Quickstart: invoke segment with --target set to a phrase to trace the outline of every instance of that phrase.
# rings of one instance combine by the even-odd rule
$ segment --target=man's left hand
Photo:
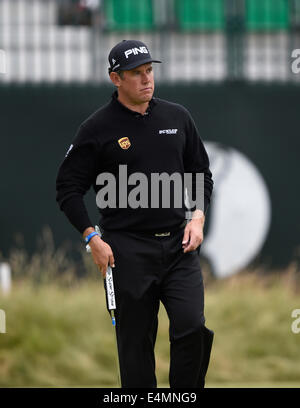
[[[185,228],[184,233],[182,244],[183,252],[186,253],[195,250],[203,241],[203,230],[205,219],[204,213],[200,210],[196,210],[193,214],[191,221],[187,224]]]

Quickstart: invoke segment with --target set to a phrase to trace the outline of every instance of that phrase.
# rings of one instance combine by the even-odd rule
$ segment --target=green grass
[[[109,316],[106,310],[101,276],[74,280],[69,277],[66,284],[62,284],[57,276],[37,285],[31,273],[31,278],[22,279],[18,273],[9,296],[0,295],[0,308],[6,311],[6,334],[0,334],[0,387],[36,386],[57,387],[118,387],[115,353],[114,333]],[[292,319],[291,314],[293,309],[300,308],[299,286],[299,273],[292,270],[280,274],[263,277],[256,273],[244,273],[228,279],[217,281],[206,278],[205,307],[206,325],[216,333],[207,379],[207,387],[295,387],[300,385],[300,334],[294,334],[291,330]],[[162,305],[159,314],[159,329],[156,347],[157,375],[159,387],[167,387],[169,363],[168,320]],[[19,262],[14,262],[15,269]]]
[[[285,273],[280,277],[268,279],[255,276],[237,276],[228,281],[218,283],[216,288],[207,289],[206,304],[206,311],[207,323],[215,332],[214,348],[207,378],[208,384],[223,386],[235,386],[239,384],[268,387],[300,385],[300,334],[294,334],[291,329],[292,320],[291,313],[293,309],[299,308],[299,294],[293,282],[288,282],[289,274]]]

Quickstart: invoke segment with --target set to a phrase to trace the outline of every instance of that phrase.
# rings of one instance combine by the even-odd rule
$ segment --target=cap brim
[[[141,60],[137,62],[129,64],[126,66],[119,69],[122,70],[129,70],[137,67],[144,64],[152,62],[157,63],[161,63],[163,62],[159,60],[155,60],[151,58],[146,58],[143,60]]]

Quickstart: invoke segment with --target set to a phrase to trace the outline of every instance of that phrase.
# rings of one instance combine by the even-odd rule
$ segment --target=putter
[[[104,280],[104,284],[106,295],[106,301],[108,310],[110,314],[112,320],[112,324],[115,330],[115,342],[116,358],[118,374],[118,383],[121,388],[120,373],[119,358],[117,338],[116,325],[116,320],[115,316],[116,304],[114,288],[112,269],[110,266],[108,266]],[[95,231],[99,233],[101,238],[102,235],[99,227],[96,224]],[[88,243],[86,246],[86,251],[90,253],[92,251]]]

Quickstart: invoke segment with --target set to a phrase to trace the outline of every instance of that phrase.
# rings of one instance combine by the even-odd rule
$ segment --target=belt
[[[149,236],[162,237],[166,237],[171,235],[172,234],[177,232],[186,226],[187,223],[185,219],[181,224],[175,227],[171,227],[169,230],[163,231],[133,231],[136,232],[138,235],[139,233],[141,234]]]
[[[159,237],[166,236],[170,236],[171,232],[164,232],[162,233],[156,233],[153,235]]]
[[[116,232],[120,231],[121,232],[127,232],[131,233],[140,234],[148,236],[163,237],[170,236],[171,234],[176,232],[180,230],[186,226],[187,222],[185,219],[181,224],[175,227],[170,228],[169,231],[155,231],[147,230],[149,231],[141,230],[143,231],[137,230],[108,230],[106,231]],[[104,233],[104,231],[101,227],[101,231],[103,231]]]

